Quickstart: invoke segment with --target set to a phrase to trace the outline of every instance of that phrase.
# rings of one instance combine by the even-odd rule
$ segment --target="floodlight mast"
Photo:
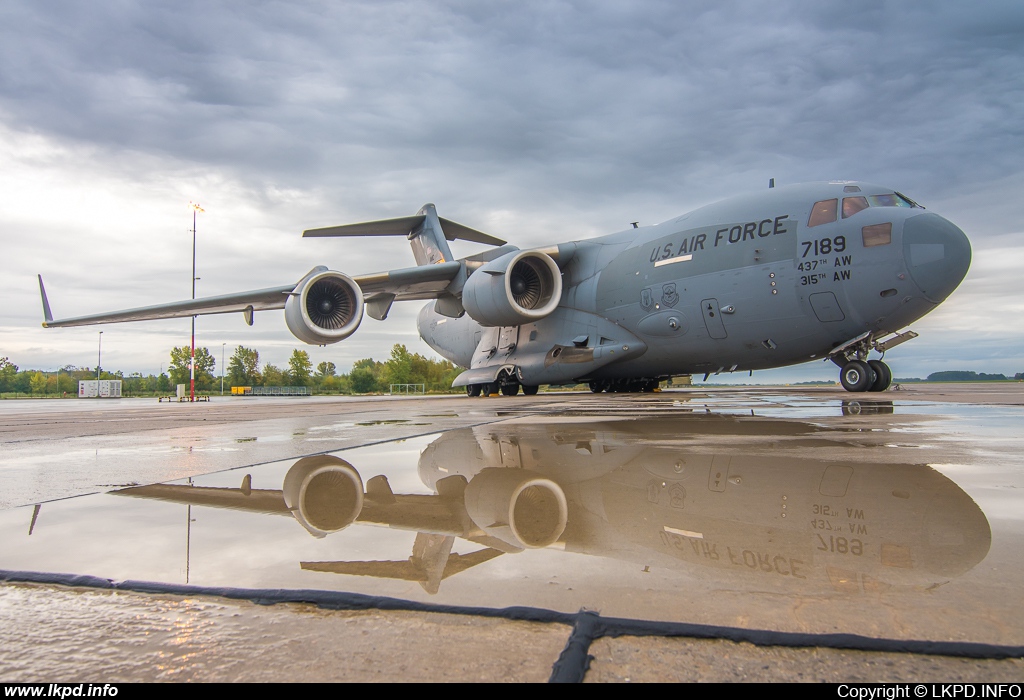
[[[101,360],[102,338],[103,331],[98,331],[98,349],[97,372],[97,399],[100,395],[99,385],[101,373]]]
[[[192,246],[192,299],[196,299],[195,284],[197,279],[196,274],[196,228],[197,212],[204,211],[198,203],[190,202],[190,207],[193,211]],[[195,402],[195,316],[191,316],[191,347],[190,370],[190,402]]]

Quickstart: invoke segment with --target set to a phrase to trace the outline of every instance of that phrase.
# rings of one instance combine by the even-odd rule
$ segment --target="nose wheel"
[[[879,360],[869,360],[867,364],[875,373],[875,380],[867,391],[876,392],[886,391],[890,386],[892,382],[892,373],[887,364]]]
[[[871,360],[866,362],[858,360],[852,360],[844,365],[841,370],[840,377],[841,383],[846,390],[852,392],[862,392],[866,391],[877,392],[885,391],[892,383],[892,374],[890,368],[883,362],[879,360]]]

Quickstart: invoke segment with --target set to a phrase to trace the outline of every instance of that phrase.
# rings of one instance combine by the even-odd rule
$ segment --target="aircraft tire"
[[[867,364],[876,374],[875,380],[867,390],[873,392],[881,392],[887,390],[892,382],[892,373],[887,364],[879,360],[869,360]]]
[[[499,390],[497,382],[489,382],[481,385],[481,395],[487,397],[498,394]]]
[[[480,395],[481,391],[481,385],[477,384],[471,384],[466,386],[466,390],[467,396],[472,397],[476,397]]]
[[[840,375],[841,383],[846,390],[852,392],[862,392],[868,390],[875,380],[875,373],[867,364],[858,360],[854,360],[847,363],[842,369]]]
[[[589,387],[593,394],[604,392],[608,388],[606,382],[599,380],[595,380],[590,382],[589,383]]]
[[[520,385],[517,383],[513,384],[501,384],[500,389],[501,393],[506,396],[514,396],[518,394]]]
[[[537,394],[539,390],[539,385],[522,385],[522,390],[524,395],[528,396],[532,396]]]

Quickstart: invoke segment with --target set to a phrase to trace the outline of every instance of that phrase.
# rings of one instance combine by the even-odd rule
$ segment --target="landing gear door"
[[[472,359],[472,368],[487,366],[492,357],[498,352],[499,337],[500,335],[498,328],[488,327],[483,329],[482,333],[478,332],[479,338],[477,346]]]
[[[511,354],[515,349],[518,341],[519,327],[500,327],[498,346],[498,354],[507,355]]]
[[[711,298],[702,300],[701,304],[702,308],[702,313],[707,330],[711,338],[716,339],[723,339],[727,337],[726,329],[722,320],[722,314],[717,299]]]
[[[518,440],[512,437],[503,437],[499,439],[499,444],[501,455],[501,466],[505,468],[522,468],[522,460]]]

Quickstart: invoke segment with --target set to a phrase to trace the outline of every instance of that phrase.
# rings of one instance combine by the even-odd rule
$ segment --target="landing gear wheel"
[[[879,360],[869,360],[867,364],[875,372],[875,380],[868,389],[868,391],[875,392],[881,392],[888,389],[892,382],[892,374],[890,369],[887,364]]]
[[[590,382],[589,383],[589,387],[592,393],[599,393],[604,392],[607,388],[607,382],[600,380],[595,380]]]
[[[537,394],[539,390],[539,385],[522,385],[523,394],[527,396],[532,396]]]
[[[508,396],[514,396],[518,394],[520,384],[514,383],[516,384],[505,384],[501,385],[500,390],[503,395]]]
[[[471,384],[466,386],[467,396],[472,397],[476,397],[480,395],[481,391],[481,385],[477,384]]]
[[[497,394],[499,390],[497,382],[490,382],[481,385],[481,394],[486,397],[492,396]]]
[[[872,385],[875,380],[875,373],[867,364],[858,360],[854,360],[849,362],[842,368],[840,376],[841,383],[846,390],[852,392],[861,392],[865,391]]]

